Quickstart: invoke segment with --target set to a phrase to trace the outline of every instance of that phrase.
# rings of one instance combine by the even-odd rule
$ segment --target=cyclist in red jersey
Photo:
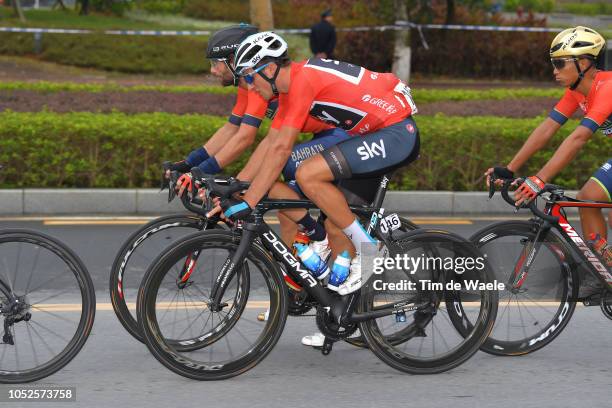
[[[409,88],[392,74],[374,72],[352,64],[332,60],[312,59],[303,64],[292,63],[287,56],[286,42],[272,31],[252,35],[243,41],[236,53],[236,70],[265,100],[280,94],[282,115],[278,132],[270,140],[266,161],[262,163],[243,199],[232,198],[220,203],[226,217],[234,219],[242,219],[248,216],[253,208],[273,185],[289,156],[301,128],[309,117],[343,129],[350,134],[356,136],[327,149],[302,163],[295,176],[301,189],[350,239],[358,252],[362,243],[375,243],[374,239],[365,231],[349,208],[345,198],[333,182],[337,180],[381,175],[414,161],[418,157],[419,145],[418,129],[411,116],[416,110]],[[371,271],[361,271],[360,257],[352,258],[348,279],[329,287],[342,295],[357,291],[361,286],[362,278],[366,280]],[[294,220],[299,219],[304,210],[285,212]],[[257,158],[252,157],[247,167]]]
[[[552,157],[537,174],[526,179],[516,192],[515,197],[517,206],[533,199],[543,186],[570,163],[582,147],[598,129],[607,137],[612,137],[612,72],[600,71],[595,67],[603,56],[605,41],[603,37],[592,29],[580,26],[561,31],[552,42],[550,50],[551,61],[554,68],[553,72],[558,83],[567,88],[564,95],[545,120],[534,130],[520,150],[506,167],[488,169],[485,175],[489,175],[494,171],[500,175],[511,177],[530,157],[543,148],[561,126],[579,109],[584,113],[584,117],[577,128],[564,140]],[[611,201],[612,185],[612,157],[583,185],[577,197],[584,200]],[[580,208],[580,216],[584,235],[593,240],[598,235],[603,238],[607,239],[607,228],[605,219],[600,209],[588,208]],[[611,152],[601,152],[607,155]]]

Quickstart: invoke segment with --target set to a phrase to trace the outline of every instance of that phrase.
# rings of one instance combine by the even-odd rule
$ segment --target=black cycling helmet
[[[234,78],[233,84],[237,87],[238,79],[229,61],[230,57],[234,54],[237,48],[244,39],[258,31],[256,27],[248,24],[241,23],[241,24],[230,26],[222,29],[214,33],[209,39],[205,58],[223,61],[230,71],[231,71]]]

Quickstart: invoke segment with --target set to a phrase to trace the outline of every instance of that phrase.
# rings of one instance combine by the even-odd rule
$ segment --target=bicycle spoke
[[[57,314],[58,313],[54,313],[36,306],[31,306],[32,308],[44,313],[52,316],[56,318],[72,324],[76,323],[74,321],[62,316]]]
[[[64,337],[56,332],[52,330],[33,320],[30,320],[31,323],[36,325],[42,329],[43,329],[54,335],[59,338],[63,340],[67,343],[69,343],[69,340]]]
[[[39,246],[37,252],[36,250],[36,255],[34,265],[30,271],[30,272],[26,286],[25,291],[25,293],[29,293],[29,290],[31,283],[34,271],[38,269],[35,268],[38,266],[38,262],[40,257],[41,247]]]
[[[33,325],[30,325],[30,322],[27,322],[30,326],[32,330],[39,338],[43,344],[47,349],[50,353],[51,355],[55,355],[55,353],[50,346],[46,341],[44,337],[36,329]]]
[[[26,322],[26,328],[28,335],[29,336],[32,349],[32,353],[34,357],[34,360],[37,367],[39,364],[38,357],[34,346],[34,342],[33,342],[31,333],[30,326],[29,322]]]

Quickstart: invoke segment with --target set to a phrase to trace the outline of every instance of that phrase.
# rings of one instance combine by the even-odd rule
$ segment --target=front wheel
[[[570,253],[563,241],[552,230],[542,237],[542,242],[527,275],[519,287],[512,289],[508,282],[512,280],[515,274],[521,273],[523,265],[530,254],[540,225],[530,221],[509,221],[495,224],[475,233],[470,239],[488,259],[494,272],[496,280],[505,284],[505,290],[500,292],[499,311],[496,323],[491,334],[481,348],[485,352],[496,355],[507,356],[528,354],[541,348],[553,341],[567,325],[575,309],[579,286],[579,278]],[[460,326],[469,326],[469,321],[463,320]]]
[[[287,292],[281,270],[266,251],[255,241],[252,245],[243,263],[229,282],[222,301],[223,307],[217,312],[209,308],[211,289],[226,261],[238,249],[239,239],[230,232],[210,230],[191,235],[178,242],[156,260],[145,275],[139,292],[137,310],[145,342],[152,353],[162,364],[179,375],[198,380],[217,380],[229,378],[245,372],[260,362],[272,349],[282,333],[288,312]],[[184,264],[189,255],[197,251],[201,254],[190,275],[188,285],[176,286],[176,267]],[[257,321],[257,314],[269,308],[269,317],[267,321]],[[250,282],[249,291],[243,292],[241,283],[245,278]],[[183,339],[187,337],[192,340],[175,342],[171,339]],[[197,343],[198,347],[184,348]]]

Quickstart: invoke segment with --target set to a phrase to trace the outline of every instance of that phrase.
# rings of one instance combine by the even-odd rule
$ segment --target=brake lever
[[[495,193],[495,183],[497,179],[497,178],[493,172],[490,176],[489,174],[489,193],[488,197],[490,201],[491,200]]]
[[[162,163],[162,166],[163,172],[161,176],[161,181],[160,192],[164,190],[166,188],[170,188],[170,184],[169,179],[166,175],[167,171],[171,169],[171,167],[172,163],[170,161],[166,161]]]
[[[170,203],[177,195],[177,193],[175,187],[178,180],[178,174],[180,174],[176,171],[172,171],[168,180],[169,189],[168,194],[168,203]]]

